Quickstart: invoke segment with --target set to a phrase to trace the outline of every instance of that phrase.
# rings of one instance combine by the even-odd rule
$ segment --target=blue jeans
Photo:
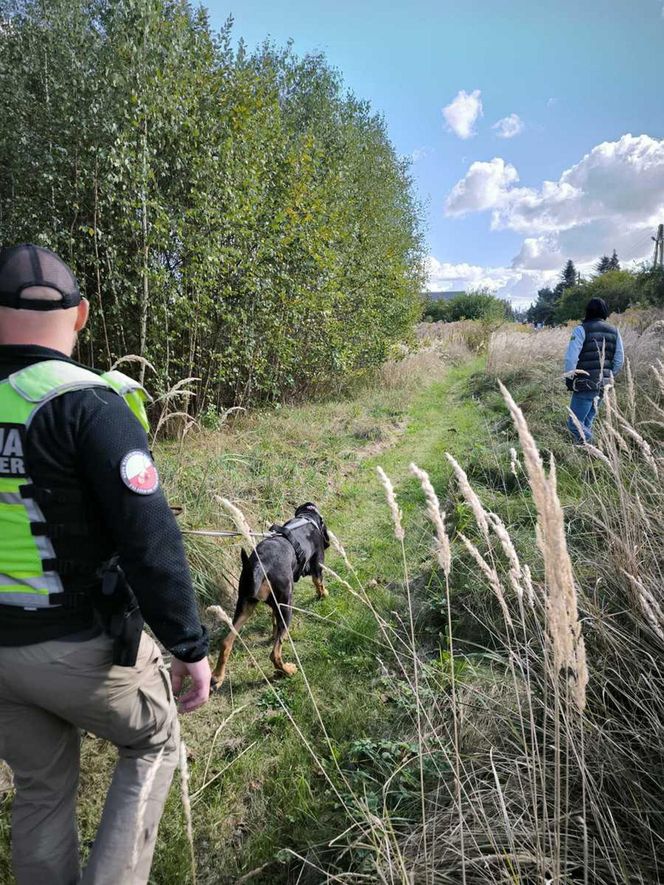
[[[576,417],[583,428],[585,436],[585,440],[581,439],[577,427],[570,416],[568,419],[567,425],[576,443],[588,442],[592,442],[592,425],[597,413],[601,396],[599,393],[591,391],[579,391],[573,393],[570,406],[570,409]]]

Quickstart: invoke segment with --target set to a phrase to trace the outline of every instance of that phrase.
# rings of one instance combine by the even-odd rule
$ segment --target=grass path
[[[202,773],[210,762],[208,778],[228,765],[226,772],[204,790],[194,812],[202,878],[210,882],[233,882],[241,874],[271,861],[279,848],[289,847],[299,852],[343,829],[338,802],[275,696],[275,691],[322,760],[334,754],[342,763],[353,743],[367,736],[389,735],[394,711],[386,707],[380,678],[380,648],[374,618],[338,582],[330,581],[331,597],[319,603],[308,579],[298,584],[292,638],[305,674],[268,684],[246,650],[237,642],[224,688],[198,716],[184,721],[184,736],[193,753],[192,790],[202,788]],[[426,525],[419,486],[407,471],[412,459],[430,472],[438,483],[448,473],[444,451],[461,455],[486,430],[476,407],[461,395],[465,380],[482,365],[474,362],[450,370],[444,378],[416,392],[399,422],[402,432],[378,453],[342,467],[337,478],[329,475],[320,504],[331,528],[342,541],[362,581],[372,583],[376,597],[387,603],[392,599],[392,588],[403,583],[403,564],[374,467],[379,463],[393,479],[403,511],[410,551],[424,563],[430,561],[429,531]],[[158,882],[187,882],[186,853],[175,808],[164,826],[156,870]],[[263,606],[242,635],[267,677],[273,679],[269,662],[269,612]],[[253,882],[287,882],[286,867],[272,862]],[[316,702],[330,743],[325,739],[312,702]],[[217,727],[230,715],[230,720],[211,748]],[[174,865],[180,859],[182,878],[173,879]],[[336,570],[342,565],[332,554],[327,559]],[[293,661],[293,650],[286,645],[285,658]],[[223,633],[216,627],[216,640]]]

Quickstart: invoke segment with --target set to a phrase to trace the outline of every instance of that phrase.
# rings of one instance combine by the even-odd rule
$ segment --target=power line
[[[642,257],[647,249],[651,248],[652,236],[641,229],[633,234],[633,235],[621,243],[621,253],[638,253],[638,257]]]

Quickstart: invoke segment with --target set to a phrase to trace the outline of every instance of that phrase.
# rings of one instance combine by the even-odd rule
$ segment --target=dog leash
[[[197,530],[189,530],[181,529],[181,534],[211,537],[229,538],[234,537],[245,537],[245,533],[237,531]],[[276,533],[273,532],[267,532],[263,533],[257,532],[249,532],[250,537],[269,537]]]
[[[239,531],[202,529],[196,530],[191,530],[181,529],[181,534],[202,536],[209,537],[213,537],[228,538],[245,536],[245,534]],[[169,508],[176,518],[183,514],[184,510],[182,506],[173,505]],[[273,532],[262,533],[256,532],[249,532],[250,537],[265,537],[272,536]]]
[[[226,538],[241,537],[245,537],[245,533],[238,531],[205,529],[193,530],[189,530],[181,529],[181,534],[208,537]],[[271,537],[277,534],[281,534],[281,532],[274,531],[262,532],[253,532],[249,531],[249,536],[259,538]],[[183,508],[178,506],[173,506],[170,508],[176,517],[180,516],[183,512]],[[301,518],[303,522],[307,522],[313,525],[318,529],[316,523],[311,520]]]

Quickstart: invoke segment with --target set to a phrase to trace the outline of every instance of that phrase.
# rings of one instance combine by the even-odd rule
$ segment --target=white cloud
[[[464,178],[457,182],[445,201],[445,210],[447,215],[456,216],[489,209],[495,209],[510,197],[512,185],[519,181],[519,177],[516,168],[501,158],[497,157],[488,162],[473,162]]]
[[[518,299],[529,285],[531,298],[537,289],[556,276],[567,259],[571,257],[583,272],[590,272],[599,257],[616,249],[623,264],[647,257],[652,249],[650,238],[656,225],[664,216],[664,139],[626,134],[616,141],[598,144],[576,164],[563,172],[558,181],[545,181],[537,188],[519,186],[519,177],[516,168],[499,157],[471,164],[465,176],[453,187],[446,200],[445,211],[448,216],[460,216],[475,212],[491,211],[491,229],[508,229],[522,234],[524,239],[509,268],[484,268],[467,265],[432,265],[432,279],[450,279],[449,288],[461,288],[492,283],[499,295]]]
[[[561,252],[557,238],[553,237],[542,236],[525,238],[519,252],[512,261],[512,267],[534,270],[549,270],[553,268],[562,266],[565,260]]]
[[[516,306],[526,306],[532,301],[538,288],[545,286],[557,276],[557,272],[545,272],[497,266],[487,267],[465,263],[454,264],[437,260],[433,255],[427,259],[427,268],[429,277],[428,288],[433,291],[450,291],[463,290],[468,291],[484,288],[489,290],[501,297],[509,300]]]
[[[475,135],[474,123],[482,114],[481,90],[474,90],[471,94],[461,90],[448,106],[442,108],[442,113],[449,128],[461,139],[467,139]]]
[[[625,260],[642,257],[644,238],[664,214],[664,141],[644,135],[636,137],[628,134],[615,141],[598,144],[576,164],[563,172],[558,181],[544,181],[539,188],[517,187],[519,176],[514,166],[497,157],[488,162],[474,162],[464,177],[452,189],[445,203],[446,215],[457,216],[488,210],[492,212],[492,229],[509,229],[523,234],[525,238],[514,265],[540,269],[556,267],[562,255],[584,262],[615,248]]]
[[[435,257],[431,256],[427,259],[427,269],[429,277],[429,289],[442,291],[466,289],[485,288],[496,289],[506,284],[512,271],[508,268],[488,268],[467,263],[460,263],[456,264],[438,261]]]
[[[510,139],[522,133],[525,127],[523,120],[516,113],[512,113],[496,122],[491,128],[497,130],[497,136],[504,139]]]
[[[544,181],[539,191],[528,187],[509,195],[495,206],[494,225],[526,233],[559,231],[594,222],[611,220],[627,225],[655,223],[664,205],[664,139],[660,140],[644,135],[636,137],[628,134],[613,142],[605,142],[596,146],[575,165],[563,172],[558,182]]]

